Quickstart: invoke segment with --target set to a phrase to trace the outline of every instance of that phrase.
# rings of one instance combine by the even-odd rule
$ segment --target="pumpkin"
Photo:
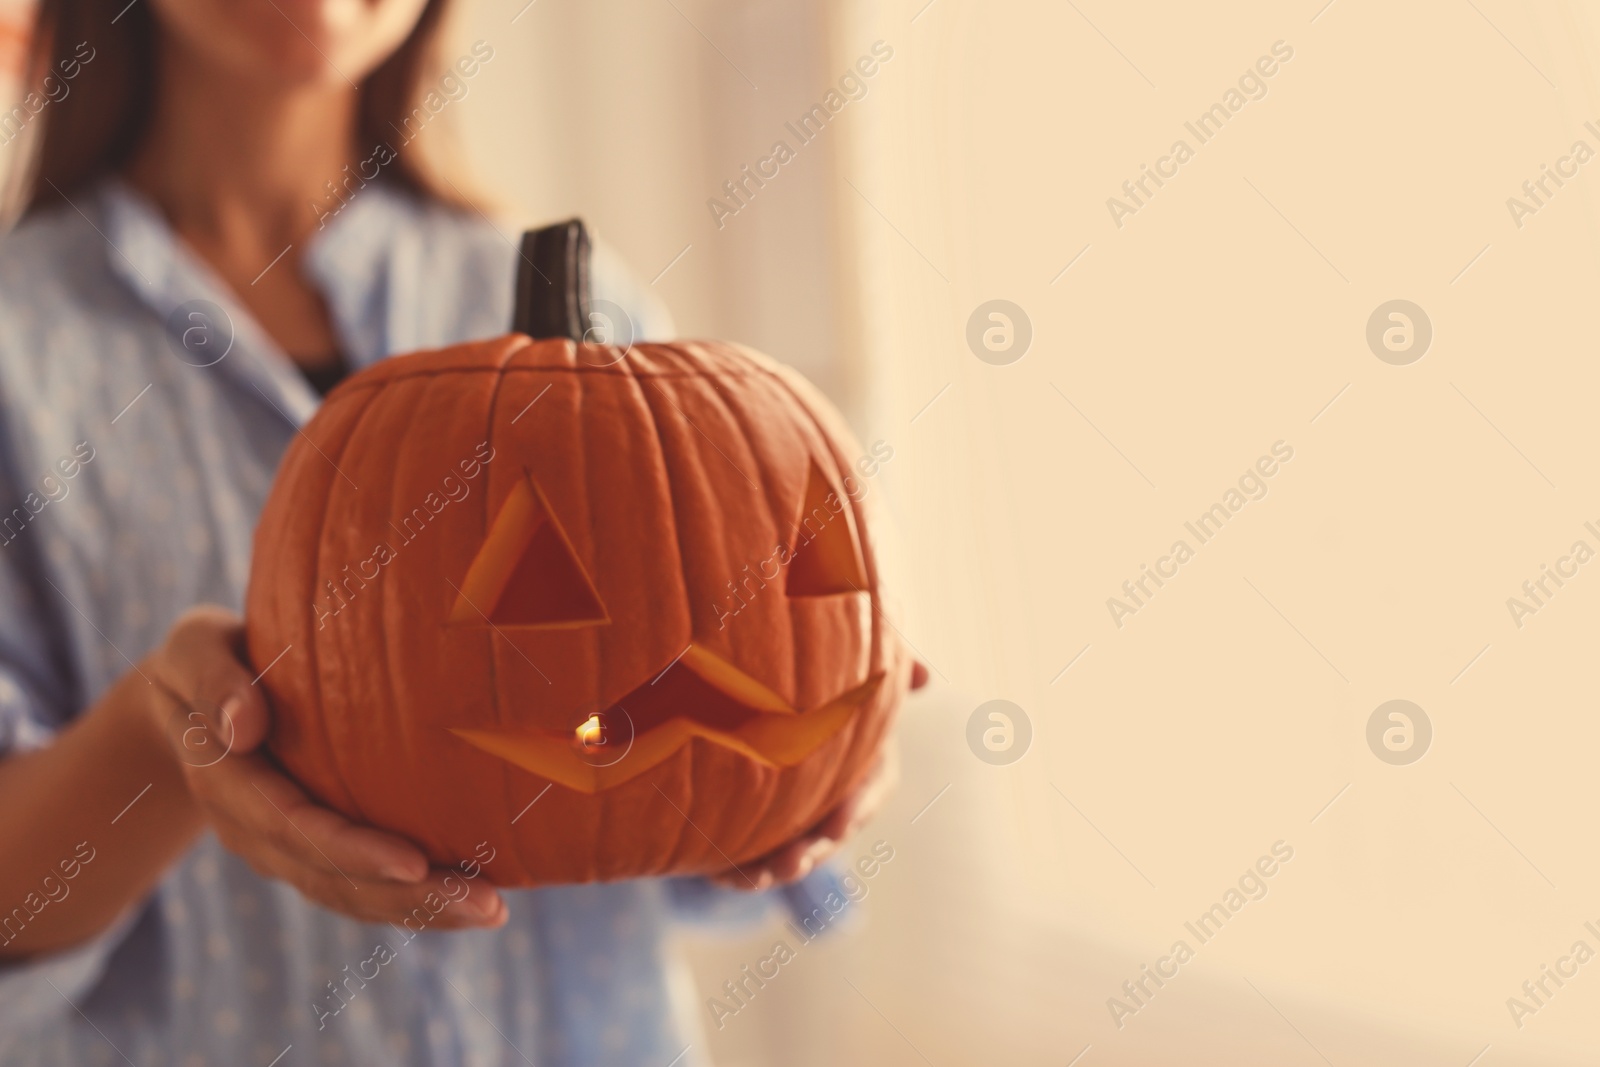
[[[719,871],[763,855],[817,823],[871,770],[909,680],[910,658],[883,614],[876,547],[858,448],[828,404],[802,378],[758,353],[721,341],[634,345],[628,350],[587,343],[587,237],[577,221],[525,236],[514,334],[381,361],[338,386],[286,452],[256,534],[246,613],[247,646],[274,708],[270,752],[315,798],[354,819],[408,836],[442,866],[463,862],[485,841],[497,850],[491,877],[507,887]]]

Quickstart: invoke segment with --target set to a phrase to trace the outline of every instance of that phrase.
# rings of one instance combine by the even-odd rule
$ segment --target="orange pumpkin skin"
[[[286,454],[257,530],[246,611],[248,651],[274,706],[270,751],[314,797],[352,818],[414,839],[441,866],[469,860],[485,842],[496,851],[484,874],[505,887],[712,872],[759,857],[815,824],[871,770],[908,683],[911,659],[882,614],[869,492],[855,465],[860,453],[833,410],[802,379],[759,354],[725,343],[636,344],[630,352],[517,335],[386,360],[336,388]],[[574,736],[598,712],[611,724],[613,749],[583,749]],[[545,574],[524,543],[555,559],[554,529],[579,573]],[[832,495],[817,520],[818,475]]]

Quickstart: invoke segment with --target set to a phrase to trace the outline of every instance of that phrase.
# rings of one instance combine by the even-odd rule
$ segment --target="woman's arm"
[[[28,956],[83,942],[107,927],[129,906],[144,896],[205,825],[202,813],[191,797],[170,746],[148,710],[150,684],[131,671],[47,748],[8,758],[0,768],[0,920],[0,957]]]
[[[322,906],[365,921],[401,921],[430,896],[453,902],[433,922],[437,928],[502,925],[508,913],[497,892],[479,882],[474,890],[449,870],[429,869],[424,853],[399,836],[356,824],[315,803],[257,750],[266,737],[270,720],[266,700],[240,655],[242,632],[237,617],[219,608],[197,608],[177,621],[161,649],[131,671],[49,747],[0,762],[0,958],[20,958],[72,946],[99,934],[146,894],[208,824],[229,849],[241,855],[262,875],[288,882]]]

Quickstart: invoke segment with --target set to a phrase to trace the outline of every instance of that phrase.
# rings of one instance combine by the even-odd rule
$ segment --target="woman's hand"
[[[898,780],[898,748],[891,742],[880,756],[877,764],[858,788],[815,826],[787,844],[761,858],[711,877],[711,881],[721,886],[748,891],[760,891],[799,880],[809,874],[817,864],[833,854],[844,840],[851,836],[875,815]]]
[[[821,862],[837,851],[840,845],[874,817],[899,779],[899,749],[891,740],[862,784],[810,830],[763,857],[711,877],[711,881],[722,886],[749,891],[760,891],[804,878]],[[913,666],[910,688],[915,690],[927,685],[928,669],[918,661]]]
[[[260,875],[290,883],[307,898],[351,918],[373,922],[401,922],[409,916],[431,894],[454,902],[431,919],[436,929],[503,925],[508,915],[504,901],[493,888],[481,882],[473,884],[449,869],[430,869],[424,853],[401,837],[353,822],[313,801],[257,750],[266,737],[271,720],[265,694],[242,659],[243,631],[238,617],[220,608],[200,607],[181,616],[147,666],[157,684],[150,711],[168,740],[193,800],[225,846],[248,861]],[[453,875],[454,892],[443,881]],[[461,897],[462,884],[472,887]]]

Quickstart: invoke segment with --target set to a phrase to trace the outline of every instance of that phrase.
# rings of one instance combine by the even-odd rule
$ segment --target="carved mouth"
[[[765,766],[790,766],[802,761],[874,699],[885,677],[881,672],[819,707],[801,713],[788,705],[779,695],[705,648],[693,644],[656,679],[641,685],[606,710],[588,718],[571,733],[450,728],[451,733],[482,750],[575,791],[592,794],[624,783],[662,762],[696,738],[740,754]]]

